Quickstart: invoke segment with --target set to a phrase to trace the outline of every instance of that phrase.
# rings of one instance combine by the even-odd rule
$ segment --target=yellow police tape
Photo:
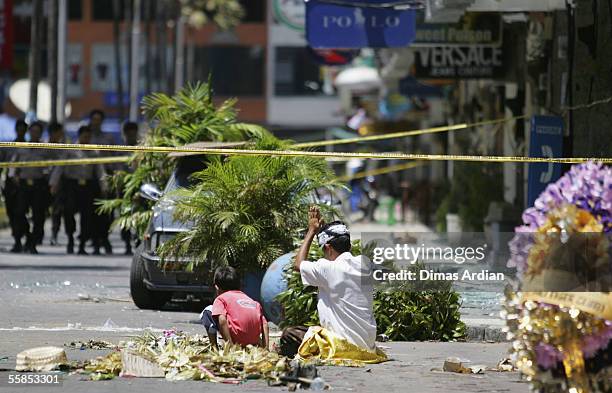
[[[405,164],[401,164],[380,168],[358,172],[352,175],[343,176],[339,177],[339,181],[347,181],[355,179],[359,179],[367,177],[390,173],[398,171],[405,170],[420,166],[426,163],[417,161]]]
[[[550,158],[540,157],[506,156],[458,155],[428,154],[398,153],[385,152],[381,153],[333,152],[286,150],[259,150],[216,148],[174,147],[110,145],[88,144],[46,143],[18,142],[0,142],[0,148],[30,148],[60,150],[120,151],[129,152],[170,153],[174,152],[219,155],[269,156],[286,157],[298,157],[302,156],[322,158],[350,158],[384,160],[407,160],[440,161],[494,162],[501,163],[515,162],[530,163],[553,163],[568,164],[581,163],[589,161],[596,161],[608,164],[612,164],[612,158],[604,157],[562,157]]]
[[[436,127],[415,130],[387,133],[380,135],[376,135],[335,140],[320,141],[300,143],[292,145],[293,148],[298,148],[315,147],[336,145],[375,141],[419,135],[442,132],[456,131],[475,127],[502,123],[527,118],[526,114],[520,116],[497,119],[471,123],[466,123]]]
[[[22,161],[18,162],[6,162],[0,163],[0,168],[25,168],[38,167],[61,166],[81,165],[100,164],[122,163],[127,161],[131,158],[128,156],[118,156],[116,157],[105,157],[87,158],[77,159],[55,160]]]

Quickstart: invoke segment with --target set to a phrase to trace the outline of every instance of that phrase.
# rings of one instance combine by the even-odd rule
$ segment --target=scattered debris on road
[[[72,349],[83,350],[89,349],[96,350],[114,349],[118,347],[117,346],[109,342],[101,340],[90,340],[85,342],[81,341],[74,341],[63,345]]]
[[[465,361],[455,357],[448,357],[445,361],[443,367],[443,371],[448,372],[460,373],[465,374],[481,374],[485,372],[486,366],[480,365],[476,365],[468,367],[464,365]]]
[[[66,353],[62,348],[48,346],[50,347],[41,347],[33,348],[20,352],[16,357],[16,371],[27,371],[46,372],[58,369],[60,367],[68,364]]]

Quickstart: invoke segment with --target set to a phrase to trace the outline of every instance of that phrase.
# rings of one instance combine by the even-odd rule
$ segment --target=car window
[[[179,188],[186,188],[193,185],[193,181],[191,177],[192,173],[198,172],[206,168],[207,162],[204,156],[190,156],[180,158],[172,175],[166,187],[165,193],[173,191]]]

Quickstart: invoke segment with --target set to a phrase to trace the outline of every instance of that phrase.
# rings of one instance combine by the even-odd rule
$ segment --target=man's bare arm
[[[300,247],[296,256],[294,266],[295,271],[299,271],[301,263],[305,260],[307,260],[308,254],[311,244],[319,229],[323,224],[323,223],[318,206],[311,206],[309,210],[309,215],[308,230]]]
[[[227,319],[225,315],[219,315],[218,319],[219,325],[219,331],[221,334],[225,342],[232,344],[232,341],[230,333],[229,326]]]
[[[269,327],[264,318],[261,319],[262,324],[263,338],[263,343],[262,341],[263,347],[267,350],[269,350]]]

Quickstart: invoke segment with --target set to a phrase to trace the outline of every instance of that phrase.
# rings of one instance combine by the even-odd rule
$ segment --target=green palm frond
[[[237,122],[236,100],[232,99],[226,100],[219,105],[214,105],[212,89],[210,83],[197,82],[186,86],[173,96],[160,93],[154,93],[144,98],[142,106],[143,112],[150,124],[150,129],[141,144],[145,146],[178,146],[201,141],[254,141],[272,137],[269,133],[259,126]],[[113,224],[122,228],[135,230],[140,237],[144,234],[152,203],[139,197],[140,187],[146,183],[152,183],[162,187],[167,183],[174,165],[171,159],[165,154],[133,153],[128,165],[133,170],[114,172],[110,186],[112,190],[122,198],[98,202],[99,211],[108,212],[118,210],[120,215]],[[214,162],[220,162],[218,158],[210,158]]]
[[[197,263],[208,261],[215,265],[231,265],[247,271],[265,267],[279,256],[293,248],[293,239],[303,227],[313,192],[317,189],[339,187],[338,182],[323,160],[299,157],[231,156],[225,161],[217,160],[210,163],[206,169],[194,175],[198,182],[191,190],[182,190],[175,209],[178,218],[191,219],[194,225],[191,230],[164,244],[158,251],[163,259],[179,255],[193,259]],[[266,134],[252,148],[261,148],[265,145],[277,149],[285,148],[286,143]],[[325,207],[330,214],[338,213],[329,207]]]

